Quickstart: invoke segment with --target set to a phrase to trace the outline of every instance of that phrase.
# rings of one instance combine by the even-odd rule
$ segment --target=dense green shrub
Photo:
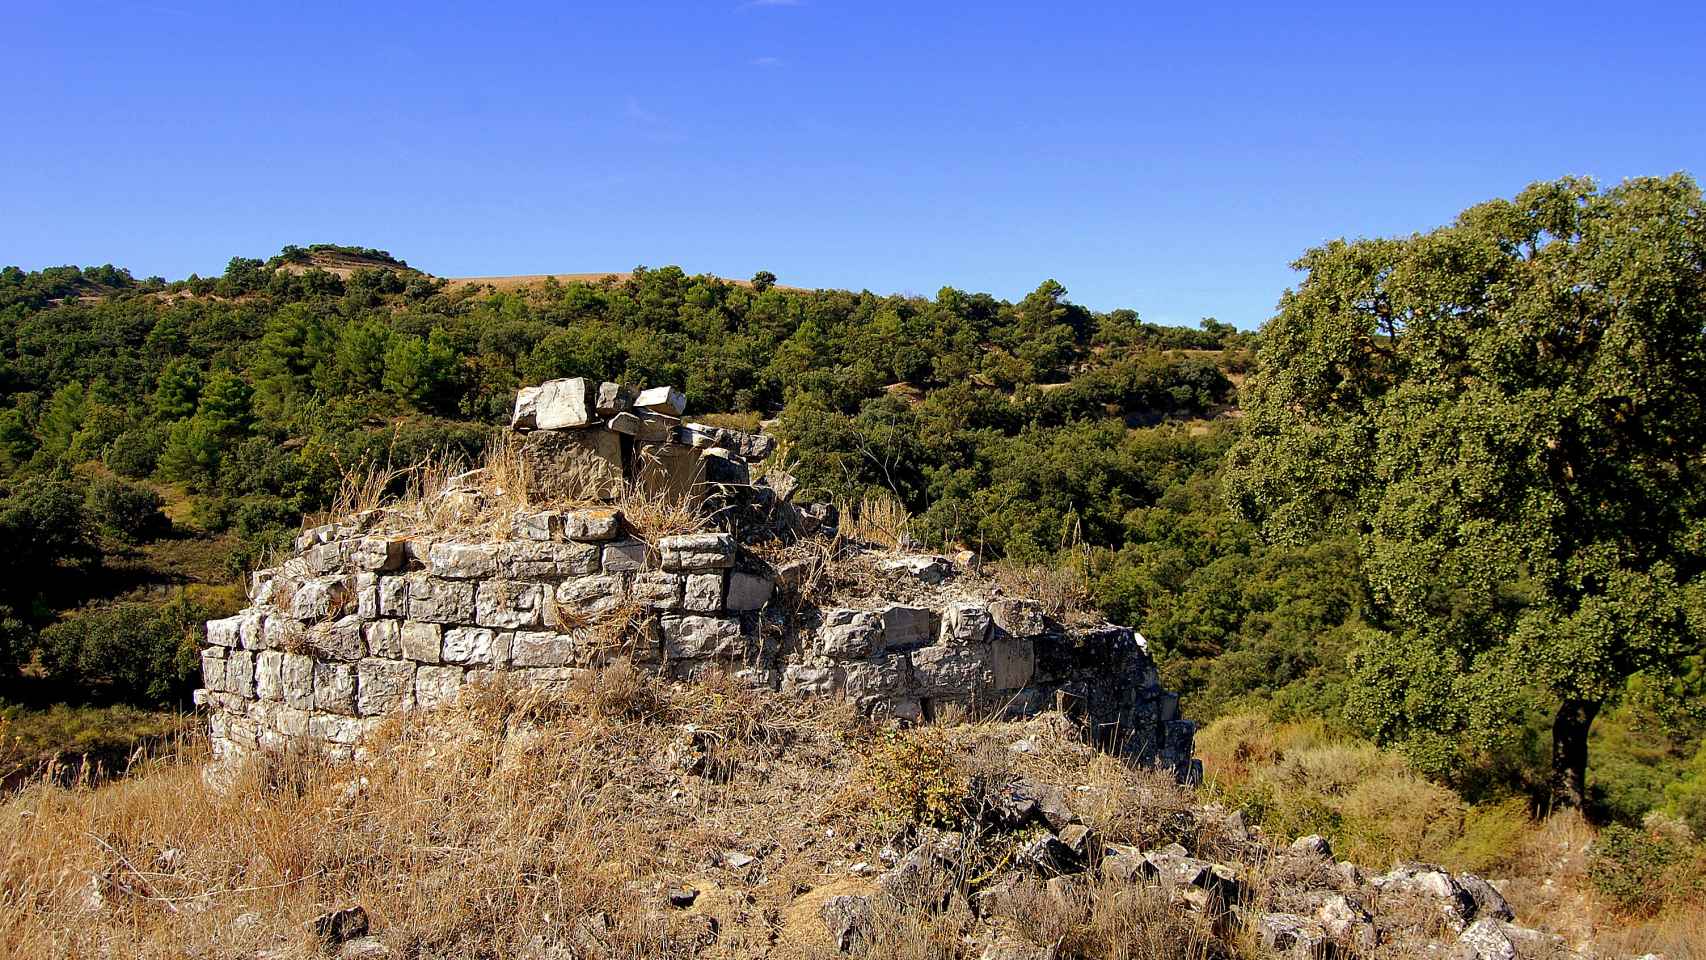
[[[154,472],[165,446],[165,435],[159,428],[143,426],[130,429],[119,434],[107,445],[102,457],[104,463],[117,474],[134,479],[146,478]]]
[[[182,599],[166,604],[127,603],[80,611],[42,630],[39,641],[41,661],[50,678],[68,689],[133,703],[156,705],[182,704],[193,687],[199,664],[197,651],[209,611],[194,602]]]
[[[114,478],[100,478],[91,483],[87,494],[86,505],[90,519],[111,533],[127,541],[142,542],[163,534],[170,529],[170,522],[162,510],[164,499],[150,487]]]
[[[1634,913],[1649,913],[1658,909],[1669,899],[1686,896],[1700,885],[1702,877],[1698,851],[1684,839],[1620,825],[1611,825],[1602,830],[1590,854],[1588,875],[1595,888],[1621,909]]]

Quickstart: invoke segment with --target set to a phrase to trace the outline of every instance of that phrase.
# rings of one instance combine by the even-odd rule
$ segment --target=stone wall
[[[339,756],[357,756],[363,737],[386,718],[453,703],[464,686],[498,676],[532,686],[561,687],[618,657],[678,680],[715,668],[786,695],[845,697],[872,716],[917,722],[953,710],[1021,715],[1059,707],[1090,725],[1105,742],[1189,773],[1193,725],[1177,717],[1177,698],[1162,690],[1142,638],[1126,626],[1058,623],[1034,601],[1004,597],[942,556],[869,555],[879,584],[856,600],[811,603],[799,594],[801,563],[767,561],[750,543],[819,534],[834,518],[822,505],[791,504],[791,484],[752,479],[746,453],[767,452],[767,439],[675,424],[644,458],[598,435],[629,436],[586,422],[549,430],[537,424],[596,415],[640,417],[630,409],[598,414],[605,395],[647,397],[616,385],[588,386],[550,389],[551,404],[591,397],[592,415],[566,416],[536,396],[531,410],[518,403],[517,423],[535,428],[519,439],[545,485],[564,449],[616,449],[624,481],[678,485],[689,475],[710,516],[727,528],[647,540],[613,507],[518,511],[480,536],[388,532],[384,510],[305,531],[288,561],[253,575],[246,610],[208,625],[200,700],[208,708],[216,756],[307,744]],[[658,400],[680,413],[679,393]]]

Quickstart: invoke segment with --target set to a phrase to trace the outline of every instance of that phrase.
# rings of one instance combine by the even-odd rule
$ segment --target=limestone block
[[[1034,637],[1046,632],[1047,626],[1042,606],[1038,601],[1028,599],[998,599],[989,604],[989,612],[995,625],[1012,636],[1024,638]]]
[[[611,382],[602,382],[598,385],[595,400],[595,411],[601,415],[611,416],[625,413],[631,409],[638,391],[625,385]]]
[[[476,614],[474,622],[482,626],[509,629],[532,627],[542,625],[545,605],[545,587],[538,583],[508,580],[486,580],[478,584],[476,595]]]
[[[761,609],[769,601],[774,589],[774,583],[769,577],[734,570],[729,575],[724,604],[726,609],[733,611],[747,611]]]
[[[649,388],[640,392],[634,403],[634,407],[640,409],[678,418],[684,414],[687,402],[684,392],[671,386]]]
[[[371,723],[350,715],[338,715],[314,714],[309,717],[309,734],[311,738],[338,745],[347,746],[358,743],[371,730]],[[329,751],[328,755],[335,759],[339,755]]]
[[[216,646],[203,649],[202,656],[203,687],[210,691],[226,691],[226,671],[227,663],[225,655],[225,648]]]
[[[891,696],[907,689],[911,682],[909,658],[904,654],[893,654],[867,661],[842,663],[846,696],[857,699],[873,696]]]
[[[464,669],[458,666],[422,666],[417,669],[415,676],[415,700],[420,709],[433,709],[454,704],[464,680]]]
[[[581,616],[597,616],[612,611],[621,604],[626,593],[625,578],[621,575],[606,574],[567,580],[557,586],[554,597],[559,611]]]
[[[241,615],[207,621],[207,643],[226,648],[234,648],[240,646],[240,631],[243,619]]]
[[[580,543],[546,542],[521,542],[505,545],[502,550],[503,567],[513,579],[555,579],[598,573],[600,563],[600,551],[596,545]]]
[[[944,608],[939,642],[946,644],[969,644],[980,643],[987,639],[992,625],[992,618],[986,606],[975,603],[953,603]]]
[[[746,646],[738,619],[700,616],[664,617],[662,624],[665,657],[671,660],[710,658],[738,658],[744,655]]]
[[[362,572],[354,575],[355,615],[362,620],[371,620],[379,617],[378,592],[378,574]]]
[[[517,682],[533,688],[564,692],[578,683],[585,683],[595,680],[597,676],[596,672],[588,669],[572,667],[548,667],[512,670],[508,673]]]
[[[549,631],[516,631],[508,635],[511,665],[518,668],[566,666],[573,663],[579,643],[576,634],[561,634]]]
[[[602,568],[605,573],[620,573],[645,571],[651,564],[652,552],[650,546],[643,541],[636,539],[626,539],[605,544],[602,550]]]
[[[607,422],[606,428],[615,433],[630,436],[637,436],[643,428],[644,422],[640,417],[628,412],[620,412],[611,416]]]
[[[233,650],[227,654],[225,691],[244,699],[252,699],[254,695],[254,655],[251,651]]]
[[[318,576],[335,573],[341,570],[350,551],[350,545],[342,540],[313,545],[303,552],[302,556],[310,572]]]
[[[849,609],[834,609],[824,613],[823,624],[819,631],[819,655],[835,660],[853,660],[864,659],[882,651],[885,640],[881,618],[874,612]]]
[[[264,640],[262,644],[263,648],[293,651],[306,647],[306,630],[301,623],[294,619],[280,616],[267,616],[262,626]]]
[[[543,388],[537,386],[522,387],[518,392],[512,414],[511,427],[523,429],[531,429],[537,427],[538,398]]]
[[[885,572],[897,576],[913,578],[928,585],[940,584],[953,571],[953,564],[947,558],[934,555],[909,555],[882,560],[878,567]]]
[[[538,429],[551,430],[589,426],[597,421],[594,384],[589,379],[576,377],[548,381],[541,385],[536,400],[535,425]]]
[[[750,469],[744,460],[739,459],[733,452],[721,447],[710,447],[700,453],[707,483],[747,485],[751,482]]]
[[[696,423],[688,423],[682,425],[678,430],[676,436],[677,441],[698,449],[705,449],[719,446],[720,434],[725,432],[708,425]]]
[[[635,437],[640,442],[661,447],[672,445],[675,441],[680,425],[680,420],[674,417],[648,411],[638,414],[640,422]]]
[[[405,539],[394,537],[373,536],[360,539],[352,550],[351,561],[358,570],[375,573],[399,570],[405,565],[407,556]]]
[[[313,659],[305,654],[287,652],[282,656],[281,679],[284,703],[293,708],[306,710],[314,707]]]
[[[967,645],[956,644],[926,647],[912,652],[911,657],[913,679],[927,697],[953,697],[970,696],[985,686],[985,672],[988,667],[988,650],[984,645]]]
[[[933,638],[933,616],[930,610],[916,606],[891,605],[880,610],[885,647],[892,649],[908,649],[928,645]]]
[[[512,521],[512,534],[519,539],[534,541],[548,541],[555,538],[559,525],[559,514],[553,511],[521,512],[516,514]]]
[[[255,605],[271,604],[277,586],[280,581],[279,570],[272,568],[254,571],[250,578],[247,591],[247,598]]]
[[[735,541],[730,535],[723,533],[703,533],[664,537],[659,542],[663,569],[670,571],[698,571],[729,568],[733,566],[735,555]]]
[[[341,614],[346,606],[352,605],[354,599],[349,581],[341,577],[319,577],[306,580],[299,584],[291,603],[291,616],[305,624],[332,618]]]
[[[274,716],[275,728],[283,735],[289,737],[308,737],[310,725],[309,721],[310,715],[309,711],[286,705],[282,705]]]
[[[411,579],[404,577],[381,577],[378,582],[378,599],[380,615],[387,617],[403,617],[407,615],[411,584]]]
[[[445,662],[470,666],[502,666],[508,659],[507,646],[499,643],[499,637],[509,638],[512,634],[476,627],[462,627],[445,630],[443,637],[443,658]]]
[[[262,700],[279,701],[284,699],[282,676],[282,663],[284,655],[281,651],[266,650],[255,653],[255,683],[257,696]]]
[[[587,483],[589,479],[602,489],[590,491],[604,497],[613,497],[619,493],[624,475],[622,436],[604,429],[575,429],[559,431],[541,431],[528,435],[520,444],[520,455],[530,468],[529,489],[537,501],[584,498],[588,492]]]
[[[622,511],[614,508],[588,508],[568,512],[563,515],[564,536],[569,540],[589,542],[600,542],[613,540],[620,534],[622,526]]]
[[[841,669],[837,667],[819,667],[800,664],[791,664],[784,668],[781,690],[785,693],[799,695],[832,696],[840,689],[843,677]]]
[[[498,571],[498,551],[496,545],[447,542],[439,542],[432,545],[429,552],[429,573],[434,576],[449,579],[475,579],[495,576]]]
[[[400,659],[403,655],[401,640],[401,625],[400,621],[387,619],[374,621],[367,624],[364,629],[367,651],[370,656],[391,659]]]
[[[259,611],[249,610],[240,614],[239,635],[239,644],[245,649],[257,651],[269,648],[266,629],[266,616]]]
[[[683,608],[688,611],[703,613],[713,613],[722,609],[724,584],[722,573],[699,573],[686,575],[683,594]]]
[[[440,624],[420,621],[406,621],[401,624],[400,633],[401,654],[405,659],[422,663],[436,664],[441,662],[442,637],[442,628]]]
[[[660,572],[648,572],[634,575],[630,595],[635,601],[652,609],[668,612],[674,612],[683,609],[683,575]]]
[[[363,622],[358,616],[350,615],[328,623],[319,623],[307,631],[307,646],[322,657],[353,662],[364,656],[366,652],[362,634]]]
[[[409,709],[413,704],[416,667],[413,662],[389,659],[369,658],[357,663],[357,710],[361,715],[366,716]]]
[[[467,623],[475,621],[475,584],[467,581],[450,581],[431,578],[410,581],[410,591],[407,616],[411,620],[444,623]]]
[[[357,677],[355,664],[339,662],[316,661],[313,665],[313,705],[316,710],[351,716],[356,714],[356,693]]]
[[[990,646],[990,660],[991,682],[996,690],[1015,690],[1025,687],[1031,682],[1035,669],[1035,654],[1034,643],[1031,639],[1013,636],[995,640]]]

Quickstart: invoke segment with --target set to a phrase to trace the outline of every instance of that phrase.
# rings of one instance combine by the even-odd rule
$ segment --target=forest
[[[1602,823],[1637,824],[1655,812],[1706,831],[1702,448],[1704,243],[1699,187],[1676,176],[1603,190],[1583,181],[1550,182],[1464,212],[1448,227],[1404,239],[1339,241],[1302,253],[1300,281],[1258,333],[1206,318],[1194,329],[1146,323],[1135,310],[1090,311],[1050,279],[1016,302],[944,286],[933,298],[785,287],[768,271],[739,282],[657,266],[594,282],[547,282],[512,290],[446,283],[383,251],[321,244],[230,261],[220,277],[136,278],[119,266],[0,270],[0,737],[0,774],[10,775],[61,749],[123,752],[188,709],[200,622],[240,606],[242,573],[335,500],[345,476],[452,454],[474,458],[505,421],[517,386],[563,375],[682,386],[693,418],[776,432],[795,475],[847,503],[899,502],[926,547],[961,547],[1082,596],[1145,634],[1191,718],[1313,724],[1351,742],[1376,745],[1474,805],[1582,803]]]

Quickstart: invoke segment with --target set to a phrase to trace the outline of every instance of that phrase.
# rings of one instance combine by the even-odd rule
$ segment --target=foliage
[[[858,781],[862,803],[885,829],[918,826],[954,828],[964,819],[968,776],[962,766],[962,752],[940,727],[926,726],[905,730],[886,730],[862,767]]]
[[[161,510],[164,501],[158,492],[149,487],[114,478],[100,478],[90,484],[86,499],[87,512],[91,521],[124,540],[141,543],[170,529],[170,522]]]
[[[126,702],[153,705],[183,705],[199,668],[198,647],[209,610],[191,601],[182,599],[164,606],[130,603],[81,611],[42,630],[40,656],[49,678],[69,688]]]
[[[1621,909],[1633,913],[1653,913],[1669,900],[1683,898],[1698,890],[1706,879],[1706,852],[1678,837],[1613,824],[1601,831],[1591,853],[1588,876],[1595,888]]]

